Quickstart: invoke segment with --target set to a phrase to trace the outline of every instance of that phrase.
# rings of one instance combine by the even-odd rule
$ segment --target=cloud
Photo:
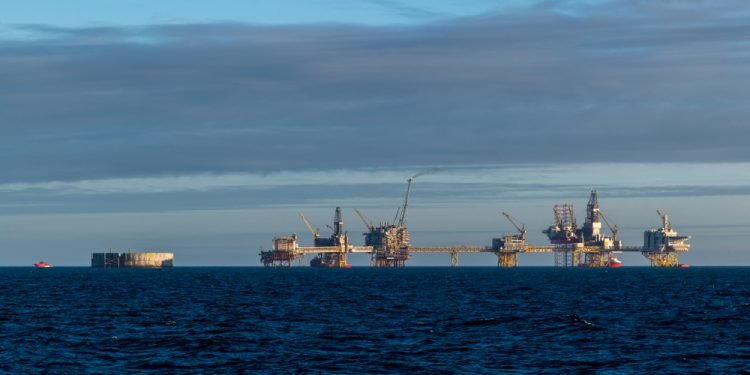
[[[73,181],[57,181],[0,184],[0,209],[4,214],[92,212],[148,212],[269,208],[273,209],[310,207],[327,208],[338,206],[389,210],[401,204],[408,177],[414,173],[414,169],[342,169],[336,170],[286,171],[267,173],[196,174],[176,176],[113,178]],[[465,166],[446,168],[421,176],[414,182],[411,202],[418,207],[482,207],[495,204],[518,204],[532,205],[541,202],[578,200],[586,197],[590,189],[596,189],[607,199],[742,196],[750,195],[750,165],[746,163],[717,163],[703,164],[665,163],[605,164],[510,165],[504,166]]]
[[[438,19],[445,16],[445,15],[430,9],[408,5],[401,1],[395,0],[362,0],[365,2],[385,9],[401,17],[412,19]]]
[[[3,155],[0,183],[97,180],[185,175],[252,173],[465,164],[610,162],[750,161],[748,148],[750,108],[744,103],[750,69],[744,36],[750,29],[747,14],[734,11],[745,4],[737,1],[693,2],[611,1],[580,5],[576,2],[554,1],[492,14],[418,26],[356,26],[335,24],[271,26],[236,24],[157,25],[146,27],[59,28],[52,25],[19,25],[38,38],[0,41],[0,111]]]

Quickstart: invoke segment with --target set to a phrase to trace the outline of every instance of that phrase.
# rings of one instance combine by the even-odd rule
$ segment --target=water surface
[[[737,371],[750,368],[750,268],[703,268],[677,269],[623,268],[611,270],[536,268],[512,269],[482,268],[331,269],[181,268],[158,270],[63,268],[44,269],[0,268],[0,371],[19,373],[67,373],[144,371],[173,372],[262,372],[273,373],[322,372],[345,373],[475,373],[603,370],[607,372],[634,372]]]

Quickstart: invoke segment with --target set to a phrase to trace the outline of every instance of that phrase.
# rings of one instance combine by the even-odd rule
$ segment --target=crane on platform
[[[519,231],[521,240],[525,240],[526,238],[526,233],[525,224],[521,224],[520,228],[519,225],[514,220],[512,216],[505,212],[501,212],[511,223],[515,228]]]
[[[403,226],[405,225],[408,202],[410,192],[413,180],[417,175],[410,177],[407,181],[408,183],[403,206],[400,209],[400,217],[399,217],[397,225],[399,226]],[[397,217],[398,215],[398,210],[397,212]]]
[[[313,229],[313,227],[311,223],[307,220],[303,213],[299,213],[299,215],[302,220],[305,224],[310,232],[314,237],[316,239],[320,237],[320,233],[318,229]]]
[[[371,221],[370,221],[366,218],[364,214],[363,214],[356,208],[354,208],[354,210],[363,222],[369,231],[370,231],[374,230],[374,226]]]
[[[599,211],[598,214],[610,230],[612,233],[613,237],[612,237],[614,242],[617,242],[618,238],[618,228],[616,224],[614,226],[610,224],[610,223],[605,216],[602,211]]]

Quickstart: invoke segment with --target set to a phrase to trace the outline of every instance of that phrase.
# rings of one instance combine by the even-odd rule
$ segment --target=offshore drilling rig
[[[594,189],[590,195],[587,206],[585,223],[582,228],[578,229],[573,211],[573,206],[569,204],[555,205],[553,209],[553,224],[542,232],[548,236],[551,244],[556,245],[555,254],[555,265],[563,267],[573,266],[592,267],[617,267],[622,263],[614,256],[614,252],[629,251],[638,251],[642,248],[623,248],[621,241],[617,238],[618,230],[616,225],[612,226],[601,211],[598,200],[598,193]],[[611,232],[612,236],[606,236],[602,231],[602,219]]]
[[[348,235],[344,230],[344,224],[340,206],[335,208],[333,226],[328,226],[332,233],[329,238],[321,238],[319,230],[315,229],[301,212],[300,217],[310,231],[314,238],[314,247],[299,247],[297,235],[278,237],[273,240],[271,250],[261,251],[261,261],[265,267],[291,266],[294,261],[302,258],[307,254],[317,254],[310,262],[310,267],[345,268],[351,267],[347,262],[347,254],[361,252],[368,253],[372,252],[372,248],[354,246],[350,244]]]
[[[323,252],[319,253],[311,260],[310,265],[313,267],[347,267],[346,254],[346,250],[348,247],[349,239],[348,234],[344,232],[342,215],[340,207],[336,207],[334,217],[333,226],[328,226],[332,233],[329,238],[321,238],[318,230],[312,232],[312,226],[302,213],[299,215],[314,236],[314,247],[333,247],[343,250],[338,252]]]
[[[403,205],[398,208],[393,222],[382,222],[376,226],[358,210],[354,209],[367,228],[365,235],[365,246],[353,246],[344,230],[341,209],[337,206],[332,227],[328,226],[333,234],[328,238],[321,238],[319,233],[301,213],[300,216],[314,238],[314,247],[299,247],[297,235],[274,238],[271,250],[260,252],[263,266],[291,266],[294,260],[302,259],[306,254],[316,254],[310,265],[316,267],[348,268],[347,253],[366,253],[371,255],[370,265],[377,267],[404,267],[413,253],[450,253],[451,265],[457,266],[459,253],[492,253],[497,255],[499,267],[517,267],[519,253],[554,253],[556,267],[586,267],[591,268],[608,267],[617,268],[622,264],[613,254],[623,252],[640,252],[656,267],[678,267],[678,253],[689,251],[689,246],[686,242],[691,236],[680,236],[672,227],[667,214],[657,211],[662,221],[661,228],[647,230],[644,234],[644,243],[643,247],[623,246],[618,237],[618,225],[612,225],[600,208],[596,190],[591,192],[588,202],[583,226],[578,228],[572,204],[556,204],[553,209],[553,224],[542,232],[549,237],[550,245],[533,245],[526,242],[526,228],[506,212],[502,213],[518,232],[492,239],[491,246],[444,246],[418,247],[412,245],[406,223],[408,205],[413,182],[419,174],[408,178]],[[612,235],[607,235],[602,230],[602,224],[606,225]]]

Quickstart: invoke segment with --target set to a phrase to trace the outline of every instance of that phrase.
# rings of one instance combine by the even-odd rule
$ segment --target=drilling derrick
[[[558,204],[553,207],[553,224],[542,232],[548,236],[551,244],[556,246],[555,253],[555,265],[561,267],[577,266],[583,262],[581,249],[583,248],[583,243],[580,231],[577,227],[575,216],[573,210],[573,205],[569,204]]]
[[[600,220],[600,209],[596,190],[592,190],[587,206],[587,215],[582,231],[582,235],[584,242],[599,241],[602,235],[601,232],[602,224]]]
[[[300,217],[314,238],[314,247],[299,247],[297,235],[278,237],[273,239],[271,250],[260,252],[261,261],[265,267],[290,266],[294,260],[301,259],[307,254],[318,254],[310,263],[312,267],[320,267],[349,268],[346,259],[346,254],[353,251],[362,252],[368,252],[372,250],[350,245],[348,235],[344,232],[341,211],[337,206],[333,226],[328,226],[333,232],[329,238],[321,238],[319,231],[312,226],[301,212]]]
[[[617,228],[609,223],[600,209],[597,192],[592,189],[587,206],[587,213],[584,225],[580,232],[585,245],[584,262],[581,266],[597,268],[598,267],[617,267],[622,263],[612,254],[616,250],[620,251],[621,245],[617,237]],[[602,219],[612,232],[613,236],[607,238],[602,231]]]
[[[333,247],[341,249],[337,252],[332,252],[318,253],[316,257],[311,260],[310,265],[314,267],[343,268],[348,267],[346,256],[349,246],[349,242],[348,235],[344,232],[342,215],[340,207],[336,207],[334,217],[333,226],[328,226],[332,231],[332,235],[328,238],[321,238],[316,236],[314,243],[314,247],[322,247],[329,248]]]
[[[572,244],[580,242],[577,226],[573,210],[573,205],[567,204],[558,204],[553,207],[553,224],[547,229],[542,232],[547,235],[552,244]]]
[[[663,213],[657,210],[657,214],[661,217],[662,227],[657,229],[653,228],[644,232],[644,244],[642,253],[646,258],[650,260],[652,266],[657,267],[675,267],[679,266],[678,254],[681,252],[688,252],[690,244],[685,243],[692,237],[688,236],[680,236],[673,228],[667,213]]]

